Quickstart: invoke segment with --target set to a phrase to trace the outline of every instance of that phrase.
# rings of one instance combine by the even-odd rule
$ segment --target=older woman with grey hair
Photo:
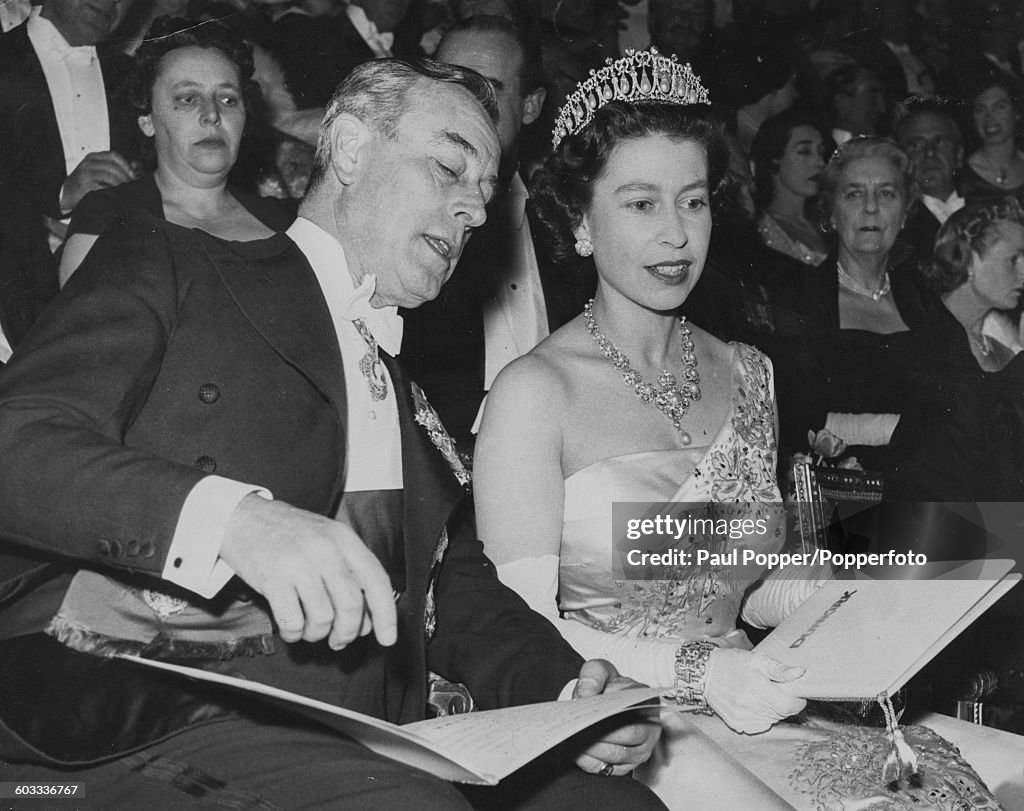
[[[821,200],[824,222],[837,239],[834,251],[817,269],[807,273],[791,308],[797,316],[787,320],[797,326],[781,336],[789,351],[777,358],[783,438],[795,451],[803,450],[809,433],[826,429],[844,441],[867,469],[883,471],[886,463],[884,450],[906,407],[908,397],[932,384],[934,373],[927,361],[940,303],[920,285],[912,251],[896,240],[918,193],[910,158],[896,143],[883,137],[854,138],[836,151],[823,174]]]

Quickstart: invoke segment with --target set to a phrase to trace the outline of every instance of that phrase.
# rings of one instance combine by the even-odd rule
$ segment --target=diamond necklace
[[[700,401],[701,395],[694,344],[691,339],[691,330],[687,327],[683,315],[679,319],[681,357],[684,365],[683,376],[685,381],[680,387],[674,375],[667,370],[663,370],[657,377],[657,387],[647,381],[632,367],[628,357],[615,347],[600,330],[593,314],[593,298],[584,307],[584,322],[587,330],[596,343],[602,355],[610,361],[615,368],[621,372],[624,384],[631,387],[638,398],[645,404],[654,404],[672,423],[674,428],[680,432],[680,439],[683,445],[689,445],[692,437],[681,426],[682,419],[687,415],[691,401]]]
[[[855,293],[869,297],[876,303],[891,292],[891,284],[888,270],[884,273],[882,286],[877,289],[873,290],[862,285],[850,276],[840,262],[837,261],[837,269],[839,282],[842,286]]]

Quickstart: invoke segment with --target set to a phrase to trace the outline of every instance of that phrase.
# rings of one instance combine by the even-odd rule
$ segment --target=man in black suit
[[[13,346],[20,342],[42,309],[57,294],[57,265],[52,253],[47,223],[57,232],[83,196],[92,189],[119,184],[136,176],[131,162],[138,133],[129,110],[120,108],[111,98],[127,70],[131,60],[111,48],[95,47],[110,35],[126,12],[131,0],[47,0],[41,8],[36,7],[27,21],[0,36],[0,328]]]
[[[500,584],[482,550],[460,482],[465,472],[449,452],[429,404],[393,359],[402,337],[396,304],[411,308],[437,295],[497,185],[498,147],[491,90],[478,75],[455,68],[377,60],[356,68],[327,110],[310,190],[288,234],[251,243],[228,243],[139,214],[105,234],[0,378],[0,536],[10,557],[0,571],[0,749],[6,780],[84,780],[97,807],[170,807],[197,801],[211,806],[463,809],[471,807],[451,785],[236,696],[165,677],[105,656],[122,651],[183,660],[288,689],[395,722],[419,720],[425,712],[427,668],[466,685],[484,709],[557,698],[578,674],[577,696],[627,686],[606,662],[582,662],[552,627]],[[607,780],[584,773],[624,774],[648,756],[658,733],[645,724],[626,725],[559,753],[581,769],[545,767],[502,802],[522,808],[595,807],[603,797],[620,808],[661,807],[636,780]]]
[[[437,299],[407,314],[402,356],[412,377],[425,389],[461,449],[471,450],[483,399],[500,370],[580,312],[593,291],[594,279],[576,278],[547,263],[534,247],[528,213],[526,187],[519,173],[519,141],[522,128],[536,121],[545,98],[539,41],[524,25],[498,16],[482,15],[466,19],[446,34],[437,51],[437,59],[476,70],[491,81],[499,101],[498,127],[502,153],[499,177],[502,191],[489,208],[488,223],[473,237],[453,279]]]
[[[882,134],[883,118],[887,109],[884,85],[877,72],[870,68],[855,63],[839,67],[826,77],[824,95],[828,105],[832,124],[831,136],[838,147],[853,137]]]
[[[965,201],[956,191],[956,174],[962,164],[964,153],[962,135],[955,121],[943,105],[937,102],[924,101],[913,105],[896,126],[896,138],[913,160],[916,179],[921,192],[921,199],[914,213],[909,216],[900,235],[901,239],[914,247],[919,257],[927,261],[931,256],[938,231],[951,214],[963,207]]]
[[[337,86],[354,67],[372,59],[392,56],[410,60],[420,56],[416,26],[406,13],[409,4],[403,0],[392,2],[370,2],[366,0],[348,3],[337,0],[326,5],[326,13],[313,15],[305,11],[303,2],[287,10],[274,21],[270,35],[270,49],[283,68],[287,85],[299,109],[325,107]]]

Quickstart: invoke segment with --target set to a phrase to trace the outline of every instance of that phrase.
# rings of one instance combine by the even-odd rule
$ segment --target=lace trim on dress
[[[705,510],[687,517],[711,520],[716,528],[680,537],[676,545],[691,552],[706,550],[717,555],[742,546],[767,551],[780,548],[785,534],[781,498],[775,479],[776,443],[774,425],[775,406],[770,363],[762,353],[746,344],[733,343],[732,414],[692,473],[680,485],[670,501],[706,501]],[[668,566],[643,580],[614,580],[612,586],[620,597],[613,612],[566,613],[597,630],[648,639],[687,639],[717,635],[734,629],[742,595],[756,577],[750,566],[740,567],[725,564]],[[723,519],[762,519],[768,532],[737,537],[717,531]]]
[[[775,434],[775,402],[769,361],[760,351],[746,344],[733,343],[740,371],[733,399],[732,433],[725,442],[713,447],[697,467],[693,475],[709,480],[711,500],[718,502],[757,501],[781,502],[775,476],[775,469],[777,448]]]

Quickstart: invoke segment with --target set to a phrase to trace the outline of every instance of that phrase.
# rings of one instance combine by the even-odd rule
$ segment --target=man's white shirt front
[[[396,395],[386,368],[382,368],[389,392],[383,401],[374,401],[358,364],[369,348],[352,321],[361,316],[383,350],[396,355],[401,343],[401,318],[393,307],[371,312],[368,303],[376,278],[365,278],[358,289],[351,277],[343,248],[335,239],[313,223],[301,217],[286,232],[312,266],[326,301],[341,352],[347,403],[345,492],[402,488],[401,443]],[[235,574],[219,556],[219,549],[235,507],[250,493],[273,498],[267,489],[217,476],[207,476],[194,487],[184,502],[162,575],[166,579],[209,599]]]
[[[949,217],[954,213],[964,207],[966,201],[954,190],[949,197],[944,200],[927,194],[922,194],[922,202],[936,218],[940,224],[944,224]]]
[[[110,150],[110,137],[107,101],[102,72],[95,46],[71,47],[53,24],[41,16],[41,7],[35,6],[26,24],[28,37],[40,61],[52,101],[64,152],[66,172],[70,175],[88,153]]]
[[[549,334],[546,304],[526,209],[528,191],[517,171],[508,190],[498,201],[488,216],[500,219],[498,227],[505,229],[511,238],[507,241],[511,248],[506,254],[487,257],[496,266],[491,269],[497,282],[493,290],[483,303],[485,353],[484,392],[489,391],[501,370],[515,359],[527,353]],[[472,429],[475,434],[481,421],[483,409],[482,402]]]

